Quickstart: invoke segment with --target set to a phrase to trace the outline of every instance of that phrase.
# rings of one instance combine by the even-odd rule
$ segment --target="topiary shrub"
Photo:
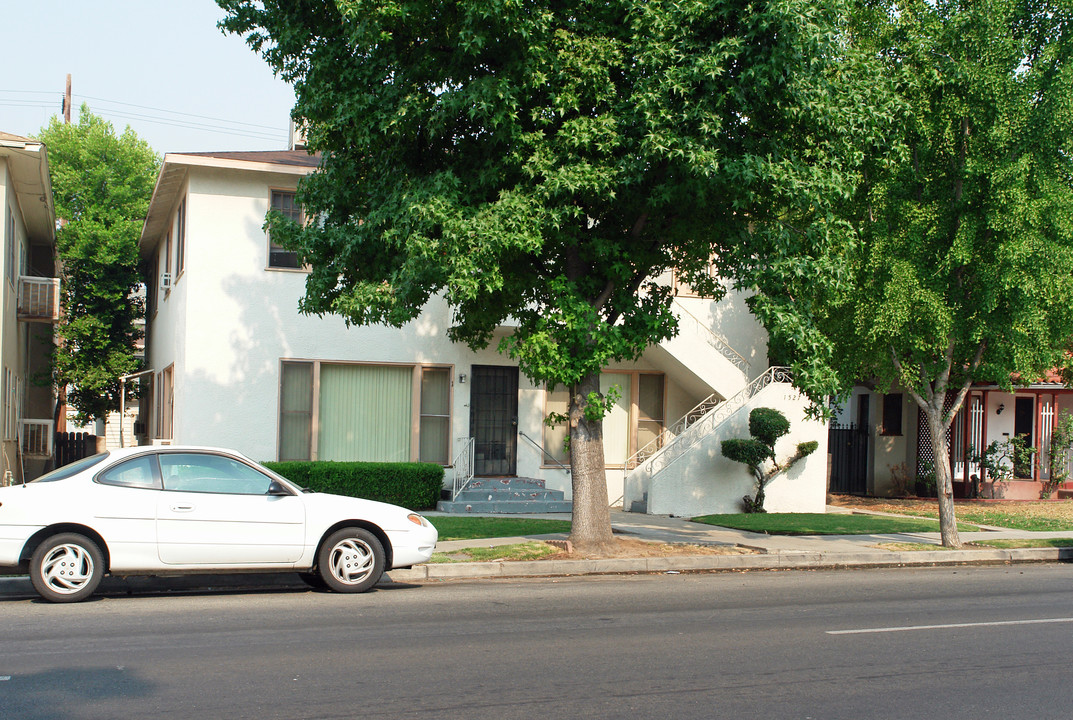
[[[435,508],[443,484],[444,468],[438,464],[424,463],[302,461],[298,462],[263,462],[264,466],[300,486],[311,490],[385,502],[412,509]]]
[[[751,411],[749,418],[749,430],[751,435],[773,451],[773,448],[778,439],[789,433],[790,423],[783,413],[772,408],[760,407]]]
[[[752,410],[749,417],[749,430],[753,437],[746,439],[729,439],[721,442],[721,454],[731,460],[747,465],[756,483],[756,496],[743,496],[742,500],[744,513],[766,513],[764,506],[766,485],[776,476],[816,450],[819,444],[816,440],[800,443],[796,446],[796,453],[781,466],[776,460],[774,446],[778,439],[789,433],[790,423],[782,412],[771,408],[760,407]],[[765,471],[764,464],[771,462],[772,468]]]

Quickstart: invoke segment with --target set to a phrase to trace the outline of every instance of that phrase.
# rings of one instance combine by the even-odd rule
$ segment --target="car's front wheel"
[[[355,593],[368,591],[380,580],[385,568],[385,554],[382,544],[374,534],[365,529],[352,527],[339,530],[329,536],[323,544],[318,554],[317,565],[321,576],[328,587],[336,592]]]
[[[103,553],[96,543],[83,535],[72,533],[63,533],[48,538],[35,549],[30,561],[30,579],[36,591],[45,599],[52,602],[75,602],[85,599],[95,591],[103,576],[105,567]]]

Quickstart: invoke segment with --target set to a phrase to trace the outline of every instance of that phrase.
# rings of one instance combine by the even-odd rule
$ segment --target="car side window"
[[[235,494],[267,494],[272,478],[239,461],[219,455],[194,453],[162,453],[159,457],[164,489],[172,491]]]
[[[122,462],[101,472],[96,478],[97,482],[109,485],[128,487],[159,489],[160,485],[156,475],[153,457],[147,455]]]

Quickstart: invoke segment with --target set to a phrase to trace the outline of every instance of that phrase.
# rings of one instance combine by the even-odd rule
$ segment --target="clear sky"
[[[72,123],[83,101],[122,132],[128,125],[160,155],[169,152],[286,149],[293,92],[239,36],[223,34],[215,25],[223,14],[213,0],[0,0],[0,131],[31,137],[54,116],[60,116],[67,73],[72,75]]]

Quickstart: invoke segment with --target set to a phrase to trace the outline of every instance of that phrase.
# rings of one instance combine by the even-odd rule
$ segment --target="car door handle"
[[[172,505],[170,510],[177,512],[189,512],[194,510],[194,506],[190,505]]]

